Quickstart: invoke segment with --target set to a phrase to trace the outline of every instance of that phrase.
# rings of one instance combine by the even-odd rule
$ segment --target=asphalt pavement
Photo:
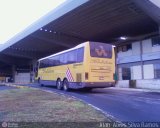
[[[39,88],[45,90],[66,94],[72,96],[73,96],[82,100],[97,107],[106,113],[107,113],[112,116],[116,119],[123,122],[128,122],[126,121],[133,122],[138,122],[142,121],[147,122],[159,122],[160,120],[160,93],[158,92],[153,92],[147,91],[149,92],[141,91],[135,91],[137,90],[132,91],[131,89],[124,90],[116,88],[95,89],[92,90],[87,92],[83,91],[75,91],[67,92],[60,90],[55,89],[57,88],[51,87],[41,87],[37,85],[30,85],[33,87]]]
[[[0,91],[12,89],[15,89],[15,87],[8,86],[0,85]]]

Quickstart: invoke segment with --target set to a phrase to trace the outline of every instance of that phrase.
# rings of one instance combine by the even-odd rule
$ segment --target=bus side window
[[[68,59],[67,64],[76,63],[76,58],[77,54],[76,50],[75,50],[68,52],[67,56],[68,54]]]
[[[64,54],[60,54],[62,55],[59,55],[60,65],[63,65],[64,63]]]
[[[64,54],[63,55],[63,64],[67,64],[68,53]]]
[[[77,63],[83,62],[84,56],[84,48],[81,48],[77,49]]]
[[[56,66],[60,65],[60,63],[59,56],[54,56],[51,58],[52,62],[52,66]]]

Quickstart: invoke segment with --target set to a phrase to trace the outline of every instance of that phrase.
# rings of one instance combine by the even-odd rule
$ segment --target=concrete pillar
[[[30,77],[31,75],[31,81],[30,82],[34,83],[35,81],[36,74],[37,64],[37,60],[32,60],[31,65],[31,69],[30,74],[31,72]]]
[[[143,66],[144,64],[142,56],[143,55],[143,51],[142,40],[140,42],[140,57],[141,61],[140,59],[141,63],[141,67],[142,79],[144,79],[144,71]]]
[[[14,65],[12,65],[12,82],[15,82],[16,68],[16,66]]]

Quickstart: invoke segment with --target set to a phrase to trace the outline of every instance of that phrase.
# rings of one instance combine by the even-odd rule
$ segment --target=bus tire
[[[56,86],[58,90],[61,90],[62,88],[62,83],[60,78],[58,78],[56,82]]]
[[[69,83],[67,79],[64,79],[63,82],[63,90],[65,91],[69,91]]]

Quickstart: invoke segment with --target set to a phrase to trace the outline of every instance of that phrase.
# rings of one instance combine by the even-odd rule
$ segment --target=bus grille
[[[76,82],[82,82],[82,77],[81,73],[77,73],[76,76]]]

